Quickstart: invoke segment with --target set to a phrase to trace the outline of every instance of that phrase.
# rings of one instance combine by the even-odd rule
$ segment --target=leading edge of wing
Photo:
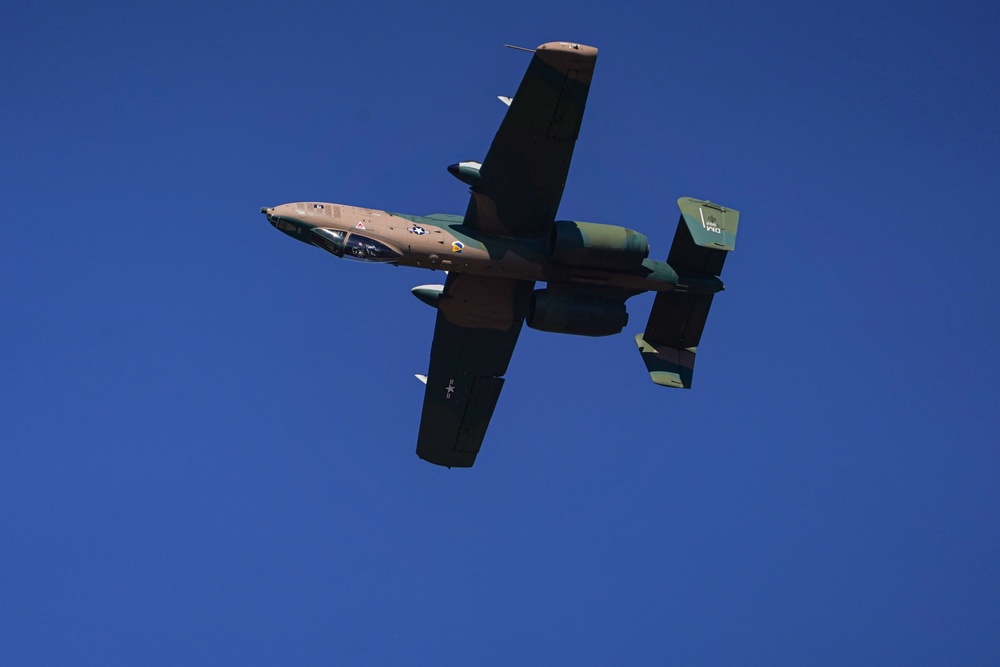
[[[511,279],[468,275],[451,272],[439,302],[416,451],[419,457],[435,464],[450,467],[471,467],[479,451],[502,388],[506,371],[522,326],[533,283]]]
[[[479,171],[480,181],[473,187],[464,225],[487,234],[503,236],[529,236],[544,231],[556,216],[582,120],[598,52],[595,47],[565,42],[549,42],[537,48]]]

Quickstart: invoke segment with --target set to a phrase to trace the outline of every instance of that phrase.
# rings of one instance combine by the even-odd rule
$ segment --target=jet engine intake
[[[628,322],[628,316],[624,302],[583,294],[553,292],[551,289],[534,290],[531,298],[526,323],[531,328],[544,331],[596,337],[619,334]]]
[[[572,266],[616,270],[626,270],[638,267],[649,254],[648,237],[633,230],[618,226],[595,223],[568,221],[555,221],[552,226],[548,241],[548,256],[555,262]]]

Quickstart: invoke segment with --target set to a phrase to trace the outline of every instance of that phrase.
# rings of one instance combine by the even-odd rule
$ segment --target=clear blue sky
[[[0,264],[0,665],[359,664],[996,665],[1000,657],[1000,498],[997,225],[991,204],[1000,190],[1000,9],[987,2],[549,3],[291,3],[36,3],[5,7],[0,116],[0,195],[4,210]],[[514,93],[529,58],[500,43],[532,47],[550,40],[579,40],[602,50],[560,217],[626,225],[649,235],[655,256],[665,258],[677,219],[676,197],[708,198],[741,210],[740,236],[705,331],[692,391],[668,390],[651,384],[630,336],[646,323],[649,295],[630,300],[631,324],[621,336],[591,340],[524,330],[483,451],[472,470],[443,470],[420,461],[413,453],[434,313],[408,293],[441,274],[345,262],[279,235],[258,212],[260,206],[319,199],[418,214],[465,211],[467,189],[444,170],[449,163],[483,157],[505,110],[494,96]]]

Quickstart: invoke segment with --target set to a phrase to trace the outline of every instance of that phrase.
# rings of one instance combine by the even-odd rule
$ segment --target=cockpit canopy
[[[337,230],[314,228],[312,232],[312,240],[313,244],[330,252],[338,257],[360,261],[375,262],[393,262],[400,258],[401,254],[380,242],[360,234]]]

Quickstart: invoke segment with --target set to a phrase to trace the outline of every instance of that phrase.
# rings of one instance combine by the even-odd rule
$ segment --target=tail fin
[[[682,279],[675,291],[657,293],[645,332],[636,336],[637,345],[653,382],[659,385],[690,389],[696,352],[714,295],[689,293],[684,288],[683,278],[713,277],[720,276],[727,253],[734,249],[739,215],[738,211],[705,201],[682,197],[678,202],[681,215],[667,262]]]
[[[720,276],[727,253],[734,249],[738,223],[739,212],[707,201],[701,201],[690,198],[680,198],[677,202],[681,215],[667,262],[675,270],[711,276]]]

